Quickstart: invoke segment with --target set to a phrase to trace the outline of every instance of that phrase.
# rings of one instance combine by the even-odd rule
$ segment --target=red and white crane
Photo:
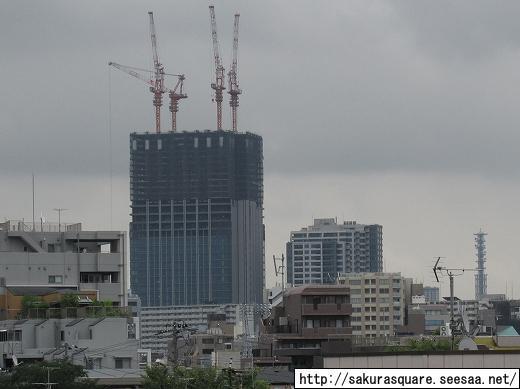
[[[223,91],[225,88],[225,82],[224,78],[225,76],[224,67],[221,60],[219,50],[219,44],[217,34],[217,30],[214,6],[209,6],[210,14],[211,32],[213,44],[213,48],[215,67],[215,82],[211,84],[211,88],[215,91],[215,95],[214,99],[216,103],[217,107],[217,129],[222,131],[222,111]]]
[[[159,61],[157,47],[157,41],[154,20],[152,12],[148,12],[150,21],[150,31],[152,47],[153,58],[154,64],[154,85],[149,89],[154,95],[153,104],[155,108],[155,112],[156,132],[159,133],[161,132],[160,127],[160,111],[162,104],[162,94],[165,93],[164,84],[164,67]]]
[[[172,132],[176,132],[176,114],[178,111],[178,102],[180,99],[187,98],[187,96],[183,91],[183,83],[185,79],[184,75],[171,74],[163,72],[162,75],[176,76],[178,80],[173,89],[162,87],[163,93],[168,92],[170,99],[170,110],[172,114]],[[109,62],[109,66],[112,66],[140,80],[149,86],[151,91],[154,92],[154,106],[155,104],[155,92],[156,80],[149,77],[144,73],[154,73],[146,69],[139,68],[123,65],[113,62]],[[156,118],[156,125],[161,123],[157,121],[157,115]]]
[[[239,96],[242,92],[239,87],[238,76],[238,44],[239,24],[239,20],[240,14],[236,13],[234,16],[233,43],[233,48],[231,69],[228,73],[228,83],[229,87],[228,92],[230,95],[230,104],[232,116],[232,130],[236,132],[237,130],[237,111],[239,104]]]
[[[179,100],[188,97],[183,91],[183,83],[186,77],[182,75],[165,73],[164,66],[160,63],[158,55],[156,31],[152,12],[148,12],[150,25],[150,31],[154,68],[153,72],[145,69],[122,65],[114,62],[109,62],[109,65],[114,67],[146,83],[154,96],[153,100],[153,104],[155,108],[155,125],[157,134],[161,132],[161,122],[160,118],[162,102],[162,93],[169,93],[170,100],[170,104],[169,108],[171,113],[172,124],[171,131],[175,132],[177,128],[177,120],[176,115],[179,109]],[[165,88],[164,83],[165,75],[177,76],[177,82],[173,89]],[[153,78],[149,78],[145,73],[153,73]]]

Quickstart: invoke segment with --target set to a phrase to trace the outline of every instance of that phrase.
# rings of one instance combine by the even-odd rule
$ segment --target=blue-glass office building
[[[223,131],[198,131],[174,133],[132,133],[130,137],[130,185],[131,207],[130,240],[131,284],[133,292],[139,295],[144,306],[171,305],[182,305],[262,302],[264,285],[263,174],[263,146],[261,137],[252,133],[242,133]]]

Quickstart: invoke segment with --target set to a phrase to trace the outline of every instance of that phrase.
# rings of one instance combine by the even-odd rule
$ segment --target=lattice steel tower
[[[487,294],[487,275],[485,271],[486,255],[486,243],[485,236],[488,235],[481,230],[479,233],[474,234],[475,245],[477,258],[477,270],[475,274],[475,299],[480,300],[483,296]]]

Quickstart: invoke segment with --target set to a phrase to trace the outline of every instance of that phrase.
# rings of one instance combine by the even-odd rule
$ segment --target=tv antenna
[[[450,326],[449,324],[451,335],[451,351],[454,347],[454,341],[455,335],[460,335],[467,334],[462,317],[455,320],[454,309],[454,277],[463,275],[466,271],[476,272],[481,269],[467,268],[449,268],[445,266],[439,266],[440,259],[445,257],[438,257],[434,266],[433,271],[437,282],[440,282],[439,277],[443,272],[449,277],[450,283]]]
[[[281,274],[282,284],[282,291],[286,290],[285,289],[284,275],[285,263],[285,259],[283,254],[282,253],[281,258],[276,258],[274,254],[273,257],[273,261],[275,272],[276,277],[278,277],[280,273]],[[282,264],[278,265],[277,261],[278,263],[279,260]]]

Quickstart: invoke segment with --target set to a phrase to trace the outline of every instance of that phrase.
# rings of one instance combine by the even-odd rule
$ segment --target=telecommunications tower
[[[477,301],[487,294],[487,275],[485,271],[486,255],[486,243],[485,236],[488,234],[481,231],[473,235],[476,237],[474,238],[477,258],[477,267],[475,275],[475,298]]]

